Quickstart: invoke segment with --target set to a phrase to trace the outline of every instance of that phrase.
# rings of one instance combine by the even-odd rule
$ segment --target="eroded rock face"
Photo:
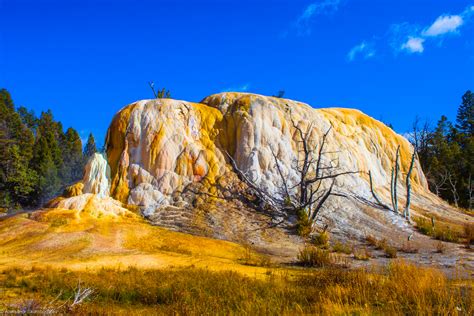
[[[196,181],[214,182],[216,177],[223,172],[225,165],[224,157],[214,141],[220,129],[215,125],[222,120],[222,114],[216,109],[200,104],[164,99],[156,99],[137,102],[121,110],[114,119],[107,135],[107,152],[112,170],[112,178],[111,195],[118,200],[143,207],[146,213],[150,215],[157,206],[169,204],[171,195],[175,192],[181,190],[190,183]]]
[[[325,133],[330,129],[325,147],[324,159],[337,161],[339,171],[361,171],[360,174],[347,175],[338,179],[338,186],[367,198],[371,196],[367,173],[371,171],[375,187],[389,187],[391,169],[397,148],[400,147],[402,173],[407,173],[413,149],[407,140],[383,124],[357,110],[333,108],[329,109],[315,109],[306,104],[294,101],[250,94],[225,93],[207,97],[202,102],[220,110],[224,114],[219,135],[220,147],[231,153],[240,169],[246,172],[258,183],[272,193],[279,194],[282,188],[281,177],[276,166],[276,160],[290,184],[297,182],[294,162],[301,157],[300,137],[295,125],[304,131],[310,130],[308,141],[309,147],[318,148]],[[412,177],[412,181],[417,192],[427,192],[427,182],[417,160]]]
[[[338,161],[338,171],[362,171],[358,173],[341,177],[337,184],[340,190],[346,190],[370,199],[367,171],[371,171],[375,186],[382,195],[387,194],[392,163],[397,147],[400,146],[402,174],[407,172],[413,149],[407,140],[383,124],[356,110],[346,109],[315,109],[306,104],[290,100],[240,93],[223,93],[206,97],[200,104],[168,99],[145,100],[134,103],[120,110],[114,118],[109,128],[106,141],[107,157],[97,154],[86,167],[83,192],[111,197],[124,203],[140,206],[145,215],[151,215],[161,206],[173,204],[172,196],[178,194],[192,182],[201,182],[211,193],[217,180],[230,170],[226,157],[226,153],[232,156],[239,168],[261,186],[273,194],[281,194],[281,177],[276,167],[276,160],[289,183],[296,182],[297,173],[294,168],[294,161],[300,157],[299,136],[295,125],[304,130],[310,129],[309,144],[315,148],[319,147],[323,134],[332,128],[328,135],[325,159]],[[417,160],[412,176],[413,191],[428,195],[426,180]]]

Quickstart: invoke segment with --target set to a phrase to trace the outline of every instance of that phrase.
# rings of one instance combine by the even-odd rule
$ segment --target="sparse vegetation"
[[[409,241],[405,242],[399,250],[402,252],[407,253],[417,253],[419,249],[412,245],[412,243],[408,240]]]
[[[359,260],[368,261],[371,257],[372,259],[372,255],[370,252],[367,248],[361,249],[354,248],[353,251],[354,258],[357,260]]]
[[[156,99],[171,98],[171,94],[170,91],[164,88],[155,90],[155,86],[153,81],[150,81],[149,84],[154,96]]]
[[[396,258],[397,256],[397,250],[398,249],[393,246],[389,245],[386,239],[378,239],[371,235],[368,235],[366,238],[367,243],[371,246],[372,246],[377,250],[383,250],[388,258]]]
[[[351,248],[348,244],[337,241],[337,243],[336,241],[332,247],[332,250],[337,253],[351,254],[352,253],[352,249]]]
[[[333,265],[334,261],[333,258],[328,250],[323,249],[310,245],[306,245],[298,254],[298,262],[303,265],[309,267],[325,267]]]
[[[243,254],[239,261],[240,261],[241,264],[250,266],[263,267],[270,267],[273,265],[270,257],[264,254],[259,253],[255,251],[251,245],[247,243],[244,243],[243,245],[244,251],[243,249]]]
[[[45,306],[56,298],[59,306],[74,297],[79,278],[83,287],[94,289],[94,294],[86,299],[71,312],[78,314],[114,314],[133,311],[138,314],[254,314],[416,314],[420,315],[455,314],[473,315],[474,309],[472,284],[448,279],[439,271],[420,267],[395,260],[388,267],[369,271],[332,268],[303,271],[293,271],[291,276],[287,273],[270,273],[260,279],[246,277],[234,272],[215,272],[199,269],[140,270],[132,268],[125,270],[102,269],[97,272],[76,272],[47,269],[23,270],[15,269],[5,270],[0,276],[1,287],[9,294],[0,296],[0,307],[4,310],[13,310],[20,304],[31,307]]]
[[[466,223],[464,226],[464,236],[467,249],[468,247],[469,249],[471,245],[474,241],[474,224],[472,223]]]
[[[432,224],[436,222],[433,219],[430,223],[427,219],[420,217],[416,217],[418,218],[414,218],[416,225],[417,230],[423,234],[430,236],[435,239],[443,241],[450,242],[458,243],[461,238],[461,234],[448,225],[446,224],[437,223],[434,225]]]

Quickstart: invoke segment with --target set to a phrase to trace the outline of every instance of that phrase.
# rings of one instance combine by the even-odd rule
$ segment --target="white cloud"
[[[401,49],[404,50],[408,51],[410,53],[421,53],[424,51],[424,47],[423,43],[425,42],[425,39],[418,37],[409,37],[407,41],[401,46]]]
[[[459,15],[443,15],[438,17],[432,25],[423,31],[423,36],[433,37],[442,35],[450,33],[454,33],[458,31],[458,30],[464,23],[463,18]]]
[[[251,84],[247,83],[240,86],[235,86],[227,88],[221,91],[224,92],[244,92],[249,90],[250,85]]]
[[[310,23],[314,17],[314,16],[319,15],[331,14],[337,11],[341,0],[323,0],[312,3],[306,7],[302,14],[298,18],[295,24],[299,35],[307,35],[311,34],[311,30]]]
[[[471,22],[474,16],[474,5],[470,5],[464,9],[461,13],[455,14],[443,14],[438,16],[432,24],[423,28],[418,25],[406,22],[392,25],[386,34],[382,38],[386,39],[396,55],[400,52],[416,53],[420,54],[424,52],[427,44],[435,41],[439,41],[439,47],[443,43],[442,39],[449,34],[460,34],[462,28],[470,22]],[[358,52],[356,45],[348,54],[348,59],[353,60]],[[376,36],[372,48],[376,45],[380,43]]]
[[[368,59],[374,56],[375,54],[375,50],[373,47],[373,45],[364,41],[364,42],[361,43],[355,46],[349,51],[347,55],[347,60],[352,61],[359,55],[363,56],[364,59]]]

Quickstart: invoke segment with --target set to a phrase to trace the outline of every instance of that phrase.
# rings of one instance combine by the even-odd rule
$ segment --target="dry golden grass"
[[[347,243],[343,243],[338,241],[336,241],[332,247],[332,251],[336,252],[337,253],[351,254],[352,253],[352,249],[351,245]]]
[[[470,248],[472,243],[474,242],[474,223],[466,223],[464,226],[464,234],[466,246],[468,248]]]
[[[257,315],[265,314],[278,315],[322,314],[326,315],[363,314],[472,315],[474,311],[474,294],[472,281],[448,280],[440,271],[420,267],[400,261],[394,261],[388,267],[368,270],[347,270],[335,268],[300,270],[287,269],[283,273],[270,269],[264,279],[243,276],[239,273],[228,271],[217,272],[204,269],[189,268],[152,270],[130,268],[126,270],[104,269],[94,272],[88,271],[76,272],[48,268],[24,270],[20,269],[9,269],[0,274],[0,285],[5,295],[0,296],[0,310],[11,310],[32,301],[37,308],[52,305],[62,313],[61,307],[73,294],[79,280],[83,288],[87,287],[94,290],[94,294],[83,303],[68,312],[78,314],[182,314],[201,315],[205,314],[220,315],[238,314]],[[57,297],[57,303],[49,304]]]
[[[125,269],[131,266],[147,269],[154,269],[170,267],[186,267],[191,265],[212,270],[233,270],[249,275],[264,275],[266,271],[265,267],[271,264],[266,257],[235,243],[175,232],[150,225],[139,218],[93,218],[85,214],[66,210],[52,210],[54,211],[41,212],[30,218],[26,215],[16,216],[0,222],[0,270],[12,267],[30,268],[34,266],[44,266],[65,267],[72,270],[97,269],[104,267]],[[248,254],[251,258],[246,265],[241,264]]]
[[[305,245],[305,247],[300,250],[297,257],[299,263],[304,266],[309,267],[326,267],[334,265],[334,260],[332,255],[329,251],[324,249],[318,248],[312,245]]]
[[[383,250],[385,253],[386,257],[391,258],[397,258],[397,248],[389,244],[386,239],[378,239],[371,235],[366,236],[366,238],[368,244],[378,250]]]

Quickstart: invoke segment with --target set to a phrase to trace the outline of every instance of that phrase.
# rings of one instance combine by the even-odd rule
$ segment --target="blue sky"
[[[416,114],[435,122],[443,113],[453,120],[463,92],[474,89],[474,0],[392,0],[250,1],[100,1],[46,1],[0,0],[0,86],[9,89],[17,105],[25,105],[37,112],[50,108],[65,127],[74,126],[84,138],[92,131],[101,144],[113,114],[126,104],[153,96],[146,82],[153,80],[157,86],[167,86],[174,98],[198,102],[209,94],[232,90],[252,92],[269,95],[285,90],[285,97],[306,102],[315,107],[329,107],[333,106],[357,108],[374,117],[393,124],[397,132],[407,132]]]

